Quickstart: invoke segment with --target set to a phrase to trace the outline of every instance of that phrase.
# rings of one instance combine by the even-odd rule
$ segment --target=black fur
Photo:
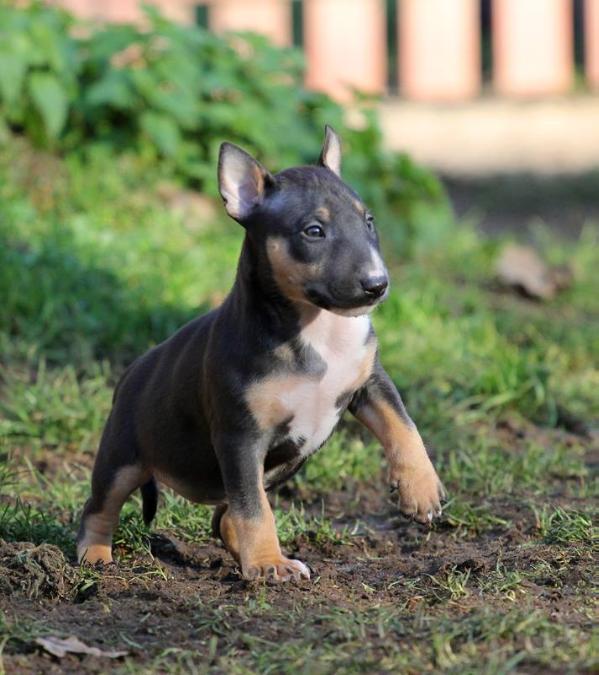
[[[142,498],[142,511],[144,523],[148,526],[156,515],[158,500],[158,494],[159,494],[156,480],[152,477],[148,482],[142,485],[140,489]]]
[[[335,174],[335,158],[327,160],[326,143],[320,166],[291,168],[273,176],[242,150],[224,144],[219,165],[219,181],[227,209],[246,229],[234,286],[221,307],[184,325],[177,333],[136,360],[124,374],[115,392],[113,407],[105,428],[93,473],[92,496],[84,510],[80,539],[84,537],[86,517],[102,511],[120,469],[137,466],[140,480],[131,479],[131,490],[141,486],[144,521],[149,524],[156,512],[158,493],[155,476],[194,501],[220,505],[227,503],[233,512],[250,519],[259,515],[262,507],[259,497],[263,472],[267,473],[265,488],[277,485],[295,473],[306,460],[301,451],[308,438],[289,438],[289,420],[270,429],[261,428],[245,397],[249,387],[272,373],[300,375],[318,380],[327,372],[327,362],[313,349],[299,340],[302,317],[299,305],[281,285],[268,250],[273,238],[284,242],[290,265],[311,271],[300,290],[310,311],[330,310],[340,312],[374,305],[385,297],[366,292],[364,281],[374,264],[373,251],[378,252],[378,239],[369,213],[356,194]],[[385,396],[404,420],[409,421],[398,393],[378,363],[366,385],[359,391],[340,392],[336,407],[354,411],[369,397]],[[213,524],[217,532],[224,508],[219,506]],[[386,282],[386,274],[379,259],[377,273]],[[315,227],[325,234],[314,237]],[[376,339],[372,330],[365,340]]]

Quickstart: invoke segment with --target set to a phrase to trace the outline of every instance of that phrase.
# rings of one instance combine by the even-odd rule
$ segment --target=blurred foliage
[[[325,94],[308,91],[303,86],[304,61],[300,51],[275,47],[259,36],[244,33],[220,38],[197,26],[180,25],[166,20],[154,9],[146,8],[148,26],[113,25],[91,28],[79,25],[64,11],[35,2],[23,8],[7,4],[0,6],[0,127],[26,134],[37,146],[63,152],[86,152],[98,144],[114,152],[133,151],[151,163],[158,159],[189,185],[216,195],[215,166],[219,145],[224,139],[241,144],[272,169],[313,162],[319,154],[325,122],[331,125],[344,137],[344,176],[380,215],[400,214],[407,228],[401,230],[402,239],[416,231],[425,238],[439,234],[439,224],[450,220],[443,189],[434,176],[413,163],[406,155],[384,152],[381,133],[371,101],[358,97],[354,104],[360,127],[346,125],[343,108]],[[437,216],[429,218],[431,205]]]
[[[65,128],[69,114],[79,97],[79,84],[78,79],[80,55],[78,45],[68,32],[71,21],[65,13],[38,5],[25,9],[14,8],[5,4],[0,6],[0,119],[4,131],[9,126],[23,131],[39,145],[46,146],[54,145]]]

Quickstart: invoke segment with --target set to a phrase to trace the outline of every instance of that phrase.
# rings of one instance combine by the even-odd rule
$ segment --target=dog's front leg
[[[418,430],[406,411],[398,391],[388,375],[377,361],[370,377],[366,383],[354,396],[349,407],[350,411],[376,436],[383,446],[388,464],[388,476],[392,491],[397,491],[401,511],[424,523],[431,522],[433,517],[441,514],[441,501],[444,496],[444,490],[426,450]]]
[[[227,507],[220,519],[220,534],[226,547],[238,561],[244,578],[248,579],[271,578],[278,581],[284,581],[289,579],[310,578],[309,570],[301,561],[286,558],[281,551],[276,530],[275,519],[267,497],[263,482],[263,457],[261,452],[242,438],[221,439],[216,446],[227,498]]]

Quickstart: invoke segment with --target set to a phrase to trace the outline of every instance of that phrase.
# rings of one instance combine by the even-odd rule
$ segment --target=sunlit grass
[[[573,266],[575,285],[550,303],[533,303],[497,290],[493,283],[493,266],[502,242],[482,240],[469,224],[457,225],[440,246],[415,246],[411,258],[402,258],[393,245],[394,237],[383,231],[385,254],[394,278],[392,296],[374,315],[382,361],[399,388],[435,460],[451,498],[432,537],[445,537],[456,546],[474,546],[476,539],[504,537],[524,518],[526,545],[552,552],[523,570],[505,560],[482,572],[450,562],[437,573],[399,576],[396,582],[416,603],[356,609],[320,607],[309,613],[299,604],[290,617],[259,593],[248,594],[246,605],[198,606],[193,625],[217,672],[442,672],[579,671],[592,669],[596,652],[582,627],[561,625],[534,609],[529,583],[560,589],[567,583],[574,556],[587,560],[597,543],[588,501],[599,494],[587,460],[588,438],[568,432],[566,419],[590,428],[599,413],[598,329],[599,303],[595,279],[599,256],[596,236],[589,227],[578,242],[560,243],[540,231],[534,236],[550,261]],[[77,572],[73,599],[95,593],[114,571],[74,566],[74,540],[83,503],[88,495],[91,463],[111,401],[113,387],[127,363],[198,313],[219,304],[232,283],[243,230],[218,214],[199,221],[172,210],[160,195],[160,171],[149,174],[131,158],[120,158],[110,172],[104,159],[91,160],[84,170],[71,158],[57,163],[44,180],[30,183],[25,165],[0,152],[0,504],[0,540],[56,544]],[[347,415],[343,426],[273,501],[280,541],[287,551],[301,545],[353,549],[356,531],[342,513],[338,521],[326,514],[331,494],[342,490],[346,506],[377,492],[388,507],[382,448]],[[152,556],[152,537],[159,533],[193,547],[210,543],[211,507],[191,503],[164,488],[156,518],[149,528],[143,524],[139,494],[132,495],[124,509],[114,542],[118,565],[144,579],[166,579],[167,571]],[[122,672],[187,672],[205,667],[195,651],[167,647],[143,667],[132,657],[120,665]],[[19,648],[45,628],[0,614],[0,647]],[[430,534],[420,530],[401,544],[414,557]],[[267,644],[255,624],[262,619],[281,639]],[[377,591],[365,583],[361,589],[368,599]],[[499,603],[501,609],[480,609],[485,602]],[[495,511],[499,503],[511,503],[513,508]],[[580,599],[588,592],[583,578]]]

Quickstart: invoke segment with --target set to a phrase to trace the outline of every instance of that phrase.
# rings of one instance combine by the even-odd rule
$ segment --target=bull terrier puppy
[[[283,556],[266,492],[290,478],[331,435],[346,408],[378,438],[386,455],[389,482],[403,512],[426,524],[440,514],[443,489],[418,431],[406,411],[396,387],[378,361],[377,340],[368,315],[388,294],[388,274],[381,256],[373,217],[358,195],[341,180],[341,143],[334,131],[328,126],[318,165],[290,168],[273,175],[241,148],[224,142],[219,150],[218,181],[226,212],[246,230],[233,290],[220,307],[188,323],[166,341],[148,351],[128,368],[117,386],[93,470],[91,496],[85,505],[77,541],[79,561],[111,563],[112,536],[124,501],[140,487],[146,524],[156,515],[158,480],[193,502],[216,504],[213,526],[247,578],[310,578],[304,563]]]

